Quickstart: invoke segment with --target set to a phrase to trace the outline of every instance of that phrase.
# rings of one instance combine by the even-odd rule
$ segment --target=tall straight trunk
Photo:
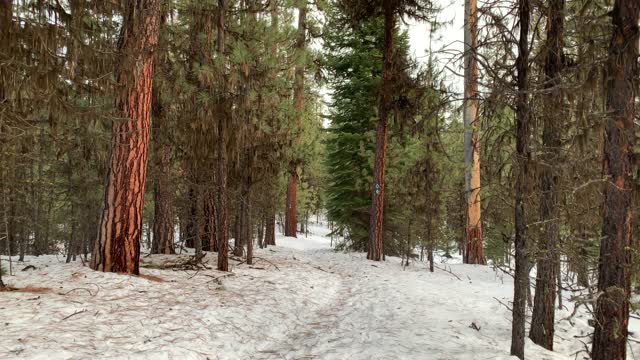
[[[152,253],[161,254],[175,254],[174,241],[174,220],[173,199],[171,165],[171,146],[169,140],[168,127],[166,110],[162,101],[161,88],[158,86],[154,86],[152,103],[153,127],[153,139],[155,154],[154,175],[155,173],[154,186],[154,204]],[[164,59],[160,57],[158,66],[165,67]],[[163,13],[161,23],[164,24],[165,18]]]
[[[4,127],[0,124],[0,195],[2,198],[2,214],[3,218],[2,231],[3,236],[7,246],[0,247],[0,251],[9,246],[9,232],[8,215],[9,207],[6,194],[7,189],[5,172],[7,167],[5,160],[5,140]],[[0,54],[7,52],[10,48],[11,44],[9,40],[10,32],[10,28],[12,20],[12,0],[0,0]],[[7,83],[5,79],[5,73],[2,67],[0,67],[0,103],[4,103],[6,96],[5,84]],[[2,280],[2,275],[0,270],[0,289],[4,288],[5,286]],[[0,269],[3,267],[0,261]]]
[[[383,252],[384,192],[385,188],[384,184],[384,180],[386,160],[388,118],[392,104],[394,33],[395,26],[394,7],[394,2],[391,0],[384,0],[384,42],[382,76],[383,80],[378,113],[379,118],[376,131],[376,140],[375,157],[373,173],[374,182],[372,192],[372,206],[370,214],[369,233],[369,246],[367,259],[378,261],[383,260]]]
[[[465,253],[464,262],[472,264],[484,264],[481,216],[480,185],[480,164],[479,127],[479,110],[477,96],[477,82],[478,72],[476,55],[477,41],[477,0],[465,0],[465,25],[464,29],[465,53],[465,63],[464,106],[463,119],[465,127],[464,140],[465,176],[467,210],[465,237]]]
[[[598,290],[602,294],[598,297],[595,316],[595,331],[593,340],[592,359],[597,360],[607,359],[612,360],[625,359],[628,330],[630,285],[632,258],[632,227],[634,212],[633,203],[632,164],[635,141],[634,126],[635,104],[638,70],[638,20],[640,13],[640,3],[636,0],[616,0],[612,14],[613,32],[610,44],[608,63],[608,75],[606,82],[608,114],[606,119],[603,170],[609,180],[605,185],[604,210],[599,262]]]
[[[529,336],[533,342],[548,349],[553,351],[556,290],[556,282],[559,271],[559,256],[557,250],[559,240],[558,203],[558,175],[556,171],[557,157],[561,150],[560,135],[562,129],[561,122],[564,120],[560,73],[563,65],[563,34],[564,0],[550,0],[548,10],[547,21],[545,72],[545,87],[548,91],[544,100],[543,134],[542,141],[544,152],[540,178],[541,197],[540,202],[540,220],[543,224],[538,244],[537,270],[534,302],[530,333]]]
[[[297,222],[296,218],[297,198],[297,185],[299,178],[298,169],[299,160],[295,159],[289,163],[289,177],[287,189],[285,219],[285,236],[297,237]],[[295,125],[299,133],[301,127],[301,121],[303,114],[304,104],[305,80],[304,76],[305,68],[305,62],[299,58],[295,68],[294,91],[294,98],[296,109],[296,118]],[[299,8],[298,27],[298,32],[295,47],[298,57],[305,57],[306,41],[306,21],[307,7],[306,0],[304,0]],[[299,143],[299,137],[301,134],[297,133],[296,143]]]
[[[47,252],[46,248],[47,244],[44,243],[42,227],[43,227],[42,215],[42,205],[43,199],[41,191],[35,190],[41,188],[41,181],[43,177],[43,155],[44,130],[39,128],[39,140],[34,135],[34,145],[37,149],[38,157],[36,165],[36,169],[33,169],[31,182],[32,186],[33,216],[33,232],[34,236],[33,249],[33,255],[39,256]]]
[[[221,271],[228,271],[228,233],[227,210],[227,165],[226,142],[226,127],[228,123],[228,108],[225,100],[228,92],[228,81],[225,75],[224,84],[224,93],[219,100],[220,103],[217,126],[218,135],[217,148],[218,155],[217,172],[217,176],[219,188],[218,197],[218,228],[217,226],[218,258],[217,269]],[[218,33],[217,44],[217,50],[220,56],[225,57],[225,22],[226,0],[218,0],[218,14],[217,29]]]
[[[153,76],[154,52],[158,39],[160,22],[159,15],[160,0],[138,0],[128,2],[124,12],[123,23],[118,46],[120,61],[116,69],[117,79],[120,88],[115,101],[115,106],[122,118],[114,121],[112,127],[111,151],[104,200],[104,204],[100,229],[92,259],[92,267],[96,270],[139,274],[140,241],[142,229],[142,219],[146,178]]]
[[[517,76],[516,117],[516,164],[515,205],[515,262],[514,295],[512,314],[512,331],[511,354],[524,359],[526,308],[529,283],[529,267],[525,218],[525,207],[524,200],[528,190],[528,179],[529,147],[528,143],[529,133],[529,119],[530,115],[528,93],[529,30],[530,16],[530,5],[529,0],[518,0],[518,10],[520,25],[520,31],[518,47],[518,57],[516,62]]]

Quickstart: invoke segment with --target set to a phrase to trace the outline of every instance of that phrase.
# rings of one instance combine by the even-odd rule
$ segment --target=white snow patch
[[[1,292],[2,335],[0,339],[0,358],[57,359],[82,358],[179,359],[509,359],[511,313],[507,308],[513,295],[513,282],[509,276],[486,266],[439,263],[435,273],[428,272],[425,264],[415,262],[403,269],[398,258],[389,257],[382,263],[367,262],[364,254],[337,253],[330,249],[329,229],[311,225],[309,237],[299,234],[297,239],[278,236],[276,248],[256,249],[255,265],[234,265],[232,277],[213,270],[179,271],[142,268],[142,274],[161,277],[162,283],[145,278],[92,271],[79,262],[66,264],[55,256],[28,257],[19,270],[28,264],[37,267],[32,271],[19,271],[4,280],[15,287],[48,287],[46,293]],[[572,312],[574,304],[564,301],[569,309],[557,312],[556,352],[549,352],[527,341],[527,359],[573,359],[589,340],[586,335],[592,331],[587,322],[590,316],[581,308],[571,322],[563,319]],[[144,264],[155,264],[186,256],[156,255],[143,258]],[[205,257],[215,270],[215,253]],[[633,343],[633,352],[640,355],[640,347]],[[637,320],[632,319],[632,330],[638,329]]]

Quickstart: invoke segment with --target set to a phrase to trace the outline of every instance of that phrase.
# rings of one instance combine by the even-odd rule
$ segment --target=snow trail
[[[41,359],[121,358],[136,359],[498,359],[509,359],[510,312],[501,302],[508,305],[512,296],[512,279],[486,266],[441,264],[456,275],[440,270],[430,274],[424,264],[417,262],[404,269],[400,265],[400,259],[388,257],[387,261],[378,263],[367,261],[364,254],[337,253],[330,249],[327,229],[322,226],[310,226],[311,234],[297,239],[277,237],[278,246],[256,250],[256,265],[234,265],[233,275],[227,276],[214,270],[192,271],[161,270],[145,267],[177,258],[161,255],[144,257],[142,274],[158,277],[160,282],[147,278],[96,272],[77,263],[65,264],[54,256],[29,257],[26,262],[37,267],[32,271],[20,271],[5,280],[12,285],[49,288],[48,292],[35,294],[22,292],[1,293],[0,312],[3,316],[3,334],[0,338],[0,358]],[[571,324],[563,320],[573,309],[572,303],[567,311],[559,311],[555,352],[549,352],[527,341],[527,359],[572,359],[584,347],[581,341],[592,330],[587,323],[590,316],[580,309]],[[215,256],[207,255],[208,260],[215,262]]]

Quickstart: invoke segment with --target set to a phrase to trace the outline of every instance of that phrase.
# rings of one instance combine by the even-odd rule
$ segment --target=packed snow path
[[[143,278],[91,271],[80,263],[65,264],[54,256],[29,258],[7,282],[16,287],[31,288],[30,292],[1,292],[2,335],[0,339],[0,358],[66,359],[79,358],[182,359],[507,359],[510,341],[510,312],[507,308],[512,294],[512,282],[508,276],[487,266],[474,266],[439,263],[435,273],[429,273],[423,264],[415,264],[403,269],[397,257],[378,263],[366,261],[363,254],[345,254],[331,251],[324,227],[311,227],[317,235],[295,239],[278,237],[278,246],[257,251],[255,265],[237,264],[230,275],[211,270],[179,271],[148,268],[177,258],[170,256],[144,257]],[[583,337],[591,330],[587,324],[588,315],[580,312],[570,321],[559,320],[555,354],[527,342],[527,359],[572,359],[583,347]],[[558,320],[569,315],[569,310],[558,313]],[[27,265],[35,265],[35,270],[19,271]]]

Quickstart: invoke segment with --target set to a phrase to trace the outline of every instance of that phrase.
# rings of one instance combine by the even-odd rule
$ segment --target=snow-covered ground
[[[327,228],[311,225],[312,234],[295,239],[277,236],[278,246],[257,250],[255,265],[236,264],[231,275],[212,270],[188,271],[142,267],[142,277],[95,272],[78,262],[70,264],[55,256],[29,257],[14,275],[4,280],[15,287],[30,288],[32,292],[0,292],[0,358],[59,359],[111,358],[148,359],[509,359],[510,331],[510,302],[512,295],[512,278],[490,267],[439,263],[435,273],[429,273],[424,264],[415,264],[403,269],[398,258],[387,258],[387,262],[375,263],[366,260],[364,254],[337,253],[331,250]],[[572,311],[566,310],[557,313],[556,352],[549,352],[527,341],[527,359],[582,359],[587,355],[582,350],[590,332],[587,322],[589,315],[580,310],[571,321],[564,320]],[[143,256],[144,266],[166,262],[177,256]],[[35,265],[35,270],[21,271],[26,265]],[[214,262],[214,254],[204,257]],[[635,342],[633,352],[640,354]]]

